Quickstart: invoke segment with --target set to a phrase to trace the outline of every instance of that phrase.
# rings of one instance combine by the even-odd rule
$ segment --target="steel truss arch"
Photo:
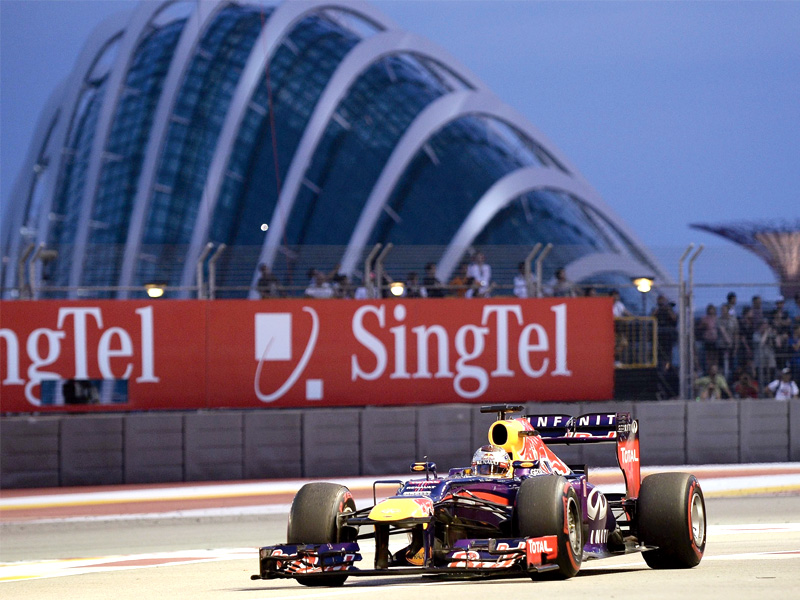
[[[231,0],[223,0],[219,2],[200,1],[186,22],[174,52],[162,89],[151,126],[151,135],[148,141],[133,203],[133,209],[126,239],[126,244],[119,283],[120,287],[130,287],[133,283],[153,191],[162,154],[169,130],[169,122],[180,94],[184,77],[199,44],[207,28],[217,14],[229,4]],[[121,290],[118,297],[127,299],[129,291]]]
[[[135,56],[136,50],[142,38],[147,32],[153,19],[163,10],[175,2],[175,0],[168,0],[160,2],[143,2],[138,6],[125,29],[107,84],[108,93],[104,96],[103,101],[95,128],[78,224],[78,230],[76,234],[69,280],[69,286],[73,291],[69,294],[74,297],[81,282],[88,242],[90,222],[104,164],[103,155],[107,146],[120,100],[123,95],[124,83]]]
[[[360,254],[365,247],[373,230],[393,191],[415,156],[433,136],[454,121],[472,115],[479,115],[495,119],[515,128],[531,142],[539,146],[563,166],[567,161],[561,157],[561,153],[550,143],[521,115],[488,90],[462,90],[442,97],[428,105],[415,119],[396,146],[372,190],[354,230],[342,260],[340,272],[351,276],[357,267]]]
[[[351,87],[368,67],[386,57],[402,53],[412,53],[432,59],[460,78],[466,85],[480,89],[485,88],[484,84],[466,68],[461,66],[436,45],[413,34],[399,31],[389,31],[377,34],[355,46],[345,57],[328,83],[314,110],[290,166],[271,221],[258,262],[272,266],[292,209],[304,177],[327,126],[340,102],[345,98]],[[255,269],[251,286],[255,286],[258,274]]]
[[[447,281],[464,253],[472,244],[474,240],[500,210],[512,202],[522,194],[541,189],[553,189],[569,193],[595,209],[618,227],[655,268],[658,264],[649,253],[622,224],[594,189],[582,181],[577,180],[558,170],[538,167],[527,167],[510,173],[491,186],[478,201],[460,227],[445,251],[437,266],[436,274],[440,281]],[[655,275],[664,281],[670,281],[669,275],[659,269]]]
[[[12,198],[19,198],[18,193],[25,194],[25,190],[30,190],[34,179],[38,174],[34,173],[34,167],[42,154],[52,157],[51,163],[43,173],[40,185],[44,186],[42,204],[36,229],[36,238],[38,243],[46,242],[49,230],[49,219],[64,160],[63,151],[69,139],[86,79],[90,74],[96,62],[110,44],[121,35],[130,17],[129,11],[109,16],[96,27],[83,47],[71,72],[50,96],[38,124],[22,169],[14,185]],[[21,236],[13,236],[14,228],[8,232],[12,237],[8,242],[10,248],[9,257],[12,262],[7,265],[5,279],[7,287],[13,287],[14,269],[22,241]],[[15,213],[11,228],[17,223],[21,224],[25,216]],[[49,127],[56,118],[55,127]]]
[[[250,102],[263,78],[263,74],[278,49],[297,24],[310,15],[321,11],[330,10],[348,13],[365,20],[380,30],[394,29],[396,25],[366,2],[356,1],[345,4],[332,2],[328,0],[282,2],[270,16],[253,46],[230,103],[208,172],[189,249],[187,253],[181,280],[181,287],[185,289],[191,287],[195,274],[195,266],[209,235],[211,217],[214,213],[224,181],[225,171]],[[189,291],[183,291],[180,295],[187,296]]]

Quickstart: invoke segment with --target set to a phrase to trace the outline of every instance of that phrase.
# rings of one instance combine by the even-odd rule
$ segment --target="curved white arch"
[[[340,272],[350,276],[356,268],[360,256],[392,192],[415,156],[436,133],[452,122],[469,115],[482,114],[493,117],[529,135],[530,126],[527,120],[488,90],[473,91],[463,90],[439,98],[427,106],[416,118],[397,144],[374,186],[356,225],[341,263]],[[557,154],[549,146],[545,146],[539,138],[530,138],[552,154]]]
[[[491,186],[478,201],[462,224],[437,265],[437,277],[442,281],[447,281],[462,255],[478,235],[498,212],[522,194],[539,189],[554,189],[566,192],[575,196],[609,218],[618,227],[622,230],[622,223],[611,212],[594,189],[583,181],[577,180],[558,170],[538,167],[528,167],[510,173]],[[641,251],[652,264],[658,267],[658,263],[638,241],[629,236],[630,241]],[[669,276],[662,271],[655,274],[665,281],[669,281]]]
[[[71,296],[75,296],[82,274],[89,234],[89,225],[104,163],[103,154],[107,145],[118,106],[124,90],[124,82],[135,55],[139,43],[153,18],[163,9],[176,0],[163,0],[159,2],[144,2],[138,5],[125,29],[116,58],[108,76],[104,98],[95,127],[80,212],[70,272],[69,285],[72,289]]]
[[[37,177],[42,179],[37,185],[44,185],[44,178],[54,178],[53,171],[59,167],[59,162],[52,157],[58,157],[53,146],[53,134],[61,116],[61,105],[67,82],[61,81],[49,98],[37,122],[22,168],[16,178],[5,213],[2,217],[2,230],[0,234],[0,250],[3,254],[3,280],[5,289],[12,289],[15,285],[16,269],[22,242],[20,231],[31,213],[36,211],[26,200],[33,193]],[[43,166],[42,161],[53,164]]]
[[[72,70],[50,97],[43,114],[58,114],[58,119],[47,143],[46,154],[52,157],[52,161],[42,176],[42,204],[36,229],[36,243],[46,242],[48,235],[50,222],[49,217],[55,196],[64,158],[63,151],[67,144],[76,116],[79,100],[84,89],[86,77],[90,74],[95,62],[112,41],[122,33],[131,12],[127,11],[109,16],[93,30],[83,47]],[[35,154],[31,162],[27,161],[15,184],[14,190],[15,198],[18,191],[28,189],[34,176],[33,169],[37,159]],[[6,273],[6,283],[13,287],[14,269],[22,240],[18,236],[16,240],[9,240],[12,247],[13,263],[8,266]],[[40,130],[38,126],[30,147],[40,150],[45,141],[43,137],[48,129]]]
[[[169,122],[181,89],[185,74],[195,53],[196,48],[208,26],[219,11],[229,4],[231,0],[223,0],[217,3],[198,2],[197,8],[187,20],[173,55],[167,75],[164,82],[150,130],[151,134],[146,147],[129,226],[119,283],[120,287],[132,285],[151,201],[152,191],[155,184],[162,151],[169,131]],[[130,292],[122,290],[119,294],[119,298],[127,298]]]
[[[396,31],[391,31],[377,34],[355,46],[340,64],[321,96],[309,121],[289,169],[274,212],[258,262],[271,266],[285,230],[286,225],[305,173],[328,124],[340,102],[345,98],[349,90],[366,69],[386,56],[406,52],[427,56],[447,66],[465,82],[475,88],[485,88],[484,84],[468,70],[459,65],[434,44],[413,34]],[[258,274],[255,268],[252,285],[255,285]]]
[[[610,272],[622,272],[631,277],[646,276],[652,276],[650,268],[629,255],[604,252],[599,252],[583,256],[564,266],[566,275],[569,280],[579,282],[599,273]],[[657,283],[664,283],[662,280]]]
[[[298,23],[311,14],[328,9],[347,12],[371,22],[376,28],[383,30],[394,28],[395,24],[367,3],[360,1],[351,2],[345,5],[324,0],[283,2],[272,13],[253,46],[232,98],[210,165],[189,249],[187,253],[180,286],[188,289],[194,281],[196,263],[208,239],[211,217],[214,213],[224,181],[225,171],[250,102],[264,76],[265,71],[274,54]],[[189,295],[187,290],[181,295]]]

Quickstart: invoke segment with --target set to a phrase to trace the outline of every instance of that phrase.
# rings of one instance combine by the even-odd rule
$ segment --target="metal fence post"
[[[684,261],[694,247],[692,242],[686,249],[679,260],[679,284],[678,288],[679,298],[679,305],[678,309],[679,319],[678,325],[679,329],[679,337],[678,341],[679,349],[679,391],[681,399],[689,399],[689,392],[687,384],[688,362],[687,325],[686,286],[684,278]]]
[[[382,247],[382,243],[376,243],[368,255],[365,260],[363,281],[365,289],[366,289],[370,298],[376,298],[374,283],[372,280],[371,276],[373,268],[373,260]]]
[[[212,242],[208,242],[202,252],[196,264],[197,292],[197,299],[204,299],[205,295],[203,271],[203,263],[214,245]]]
[[[549,254],[553,247],[553,243],[548,243],[536,259],[536,297],[540,298],[543,297],[542,272],[542,265],[545,258]]]
[[[226,244],[221,243],[210,259],[208,267],[209,271],[209,278],[208,282],[209,294],[209,299],[215,299],[216,283],[216,263],[222,252],[227,248]]]
[[[542,247],[542,243],[536,243],[531,252],[529,253],[524,262],[524,274],[526,290],[528,298],[534,297],[534,284],[532,274],[531,263],[533,259]]]
[[[695,343],[693,283],[693,264],[705,247],[701,243],[697,249],[689,260],[688,267],[687,306],[688,305],[688,320],[687,325],[688,329],[689,361],[689,379],[688,384],[690,393],[694,394],[695,364]]]

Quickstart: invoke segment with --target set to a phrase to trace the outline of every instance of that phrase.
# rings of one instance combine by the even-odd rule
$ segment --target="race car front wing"
[[[251,579],[263,579],[336,576],[373,576],[407,574],[452,574],[485,576],[506,574],[510,572],[533,573],[556,569],[557,547],[557,536],[504,539],[459,539],[442,559],[423,566],[390,566],[383,568],[361,569],[354,565],[362,559],[358,542],[328,544],[284,545],[260,547],[260,571],[258,575],[251,575]]]

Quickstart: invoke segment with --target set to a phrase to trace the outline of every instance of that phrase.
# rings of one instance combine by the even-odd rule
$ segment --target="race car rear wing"
[[[630,413],[589,413],[576,417],[560,414],[538,415],[526,415],[527,418],[546,444],[616,443],[617,457],[618,464],[624,475],[626,486],[626,495],[629,499],[638,497],[641,481],[639,455],[638,421],[631,418]]]

